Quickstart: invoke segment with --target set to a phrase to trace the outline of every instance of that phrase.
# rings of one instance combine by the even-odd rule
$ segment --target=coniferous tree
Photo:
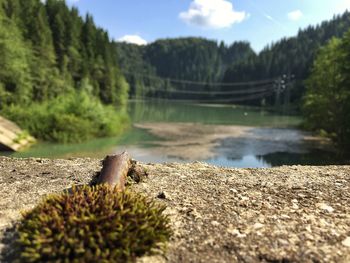
[[[114,135],[121,130],[122,124],[125,120],[123,107],[125,107],[128,91],[128,86],[118,68],[114,45],[110,40],[107,32],[99,28],[95,25],[91,16],[87,15],[86,19],[80,17],[76,8],[69,8],[63,0],[0,0],[0,106],[1,114],[16,121],[41,139],[46,139],[62,141],[80,141],[73,133],[79,134],[83,137]],[[104,112],[109,113],[111,118],[117,127],[113,127],[109,120],[101,116]],[[113,107],[105,106],[101,103],[113,104]],[[116,111],[117,107],[121,110],[119,116]],[[86,112],[89,107],[97,109]]]
[[[260,80],[280,77],[285,74],[295,76],[292,94],[292,99],[297,105],[301,105],[301,99],[305,91],[304,80],[308,78],[315,57],[320,47],[324,45],[333,37],[341,37],[350,28],[350,13],[346,12],[342,15],[336,16],[330,21],[326,21],[316,26],[310,26],[303,30],[299,30],[297,37],[285,38],[273,44],[266,46],[255,58],[254,56],[242,61],[236,62],[229,67],[224,75],[223,82],[236,82],[254,80]]]
[[[29,62],[32,56],[31,52],[23,39],[21,33],[12,17],[12,12],[8,18],[5,9],[8,5],[6,0],[0,0],[0,59],[1,63],[0,70],[0,109],[4,104],[17,103],[24,103],[30,101],[32,88],[31,83],[32,79],[30,75],[30,67]]]

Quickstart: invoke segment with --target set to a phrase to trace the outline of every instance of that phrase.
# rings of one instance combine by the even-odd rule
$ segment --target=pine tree
[[[8,17],[4,9],[7,2],[2,0],[0,2],[0,59],[1,63],[0,68],[0,109],[4,104],[15,103],[26,103],[31,100],[32,90],[29,62],[32,56],[32,55],[22,37],[21,33],[16,24],[11,18],[12,14]]]

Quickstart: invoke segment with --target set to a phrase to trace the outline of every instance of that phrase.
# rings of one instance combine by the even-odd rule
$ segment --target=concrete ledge
[[[28,147],[37,141],[31,136],[22,130],[14,123],[0,116],[0,148],[1,150],[10,151],[20,151]]]
[[[171,241],[166,255],[153,258],[144,258],[139,261],[167,262],[350,262],[350,166],[303,167],[299,166],[264,169],[227,169],[210,166],[202,163],[190,164],[140,164],[149,172],[149,177],[132,188],[165,203],[168,207],[166,211],[172,218],[172,225],[175,233]],[[100,161],[95,159],[52,160],[42,159],[13,159],[1,157],[0,162],[0,238],[20,217],[20,211],[31,208],[48,193],[60,192],[74,184],[87,184],[95,173],[101,169]],[[0,249],[4,250],[3,242]]]

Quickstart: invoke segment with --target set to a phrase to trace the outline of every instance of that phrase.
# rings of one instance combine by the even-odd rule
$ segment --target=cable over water
[[[234,95],[249,94],[254,93],[271,90],[275,90],[277,88],[276,87],[269,84],[270,85],[266,85],[256,88],[249,88],[242,90],[222,91],[203,91],[183,90],[172,90],[160,89],[156,89],[155,91],[163,93],[167,93],[174,94],[176,93],[181,94],[189,94],[208,95]]]
[[[227,98],[225,99],[219,99],[215,98],[209,99],[200,99],[196,98],[196,99],[191,98],[187,99],[171,99],[153,96],[143,96],[144,99],[163,100],[170,100],[176,102],[204,102],[202,103],[209,102],[227,103],[238,102],[249,101],[259,99],[266,98],[271,96],[274,95],[274,91],[269,91],[261,93],[247,96]]]
[[[228,83],[224,82],[211,82],[195,81],[179,79],[169,78],[164,78],[156,76],[152,76],[144,74],[131,72],[129,71],[122,71],[124,75],[134,76],[138,76],[149,79],[157,80],[161,80],[165,82],[175,83],[180,84],[186,84],[200,86],[218,87],[219,86],[223,87],[227,86],[230,87],[241,86],[262,85],[260,84],[274,83],[276,80],[276,78],[255,81],[237,82]]]
[[[236,82],[227,83],[195,81],[169,78],[164,78],[156,76],[142,74],[135,72],[124,71],[124,74],[131,76],[138,76],[145,80],[149,80],[144,82],[142,87],[147,87],[144,83],[152,83],[152,80],[162,81],[153,86],[150,84],[149,88],[143,90],[142,95],[136,96],[139,98],[169,100],[181,102],[220,102],[227,103],[251,101],[261,100],[276,95],[276,104],[279,104],[280,100],[280,96],[283,92],[284,96],[289,96],[289,92],[292,87],[291,82],[291,78],[286,76],[254,81]]]

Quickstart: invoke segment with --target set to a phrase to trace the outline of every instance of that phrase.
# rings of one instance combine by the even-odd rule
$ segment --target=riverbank
[[[142,182],[131,187],[167,205],[166,211],[171,217],[174,233],[166,255],[141,260],[145,262],[309,262],[349,262],[350,254],[350,166],[333,166],[317,167],[297,166],[268,169],[228,169],[211,166],[203,163],[181,164],[140,164],[150,175]],[[74,184],[87,184],[101,167],[100,161],[96,159],[51,160],[43,159],[13,159],[1,157],[0,165],[0,234],[2,239],[0,250],[8,252],[7,242],[11,242],[11,227],[20,217],[20,211],[32,208],[46,194],[60,192]]]

